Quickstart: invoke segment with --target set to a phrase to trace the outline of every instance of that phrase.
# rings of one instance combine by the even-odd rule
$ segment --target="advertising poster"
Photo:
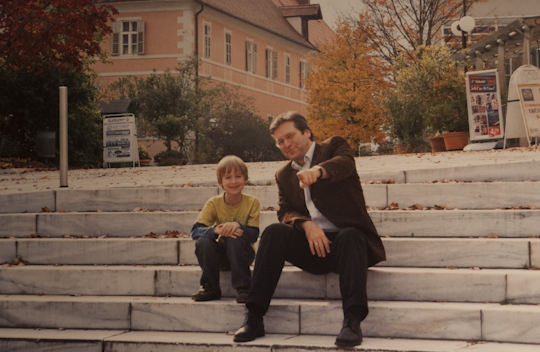
[[[518,87],[525,125],[528,133],[529,138],[536,137],[540,137],[540,85],[520,85]]]
[[[497,73],[495,69],[487,71],[471,72],[467,74],[467,93],[468,99],[470,135],[471,140],[499,139],[504,137],[504,130],[502,118],[500,93],[498,86]]]
[[[135,121],[134,116],[130,115],[131,116],[107,117],[105,118],[103,124],[104,161],[105,163],[124,162],[133,162],[138,160],[138,153],[134,152],[133,148],[137,148],[135,128]]]

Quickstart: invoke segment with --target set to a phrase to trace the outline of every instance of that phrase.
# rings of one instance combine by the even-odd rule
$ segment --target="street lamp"
[[[211,118],[209,121],[211,126],[212,132],[212,141],[214,152],[213,158],[213,162],[216,162],[217,150],[216,152],[215,130],[217,127],[218,123],[216,118]]]
[[[475,26],[475,19],[469,16],[464,16],[458,21],[454,22],[451,26],[451,30],[453,34],[457,36],[457,37],[462,36],[462,48],[465,49],[467,45],[467,41],[466,32],[471,33]]]

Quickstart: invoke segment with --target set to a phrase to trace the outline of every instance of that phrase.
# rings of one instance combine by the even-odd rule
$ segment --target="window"
[[[230,66],[231,64],[232,66],[232,35],[231,33],[226,31],[225,34],[225,64]]]
[[[204,57],[207,58],[211,58],[211,25],[208,23],[204,23]]]
[[[275,51],[271,48],[267,48],[266,51],[266,77],[274,79],[277,79],[278,73],[278,68],[277,51]]]
[[[112,55],[139,55],[144,54],[144,21],[138,20],[119,20],[114,22],[112,26],[113,31],[112,36]]]
[[[309,78],[309,74],[310,66],[307,62],[303,61],[300,61],[300,87],[302,88],[306,88],[305,80]]]
[[[247,39],[246,44],[246,71],[254,73],[258,72],[257,71],[257,44],[253,43],[253,41]]]
[[[290,84],[290,55],[286,54],[285,55],[285,83]]]

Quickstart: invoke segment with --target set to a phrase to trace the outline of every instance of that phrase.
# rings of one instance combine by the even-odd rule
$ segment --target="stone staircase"
[[[225,299],[209,302],[193,302],[189,297],[198,287],[200,272],[194,253],[194,241],[180,234],[188,233],[205,201],[220,191],[217,187],[151,188],[140,187],[90,190],[54,190],[39,192],[0,194],[0,263],[7,263],[0,267],[0,351],[155,351],[316,351],[339,350],[332,344],[341,326],[342,315],[337,275],[313,276],[289,265],[285,269],[265,321],[267,336],[245,344],[233,344],[232,334],[244,321],[245,307],[235,302],[229,274],[222,273],[221,285]],[[368,283],[370,314],[362,324],[364,343],[355,349],[366,351],[461,351],[540,351],[540,271],[533,269],[540,268],[540,182],[513,182],[363,184],[370,214],[385,244],[388,260],[369,270]],[[244,192],[258,196],[264,209],[261,215],[261,229],[276,221],[277,192],[275,186],[249,186]]]

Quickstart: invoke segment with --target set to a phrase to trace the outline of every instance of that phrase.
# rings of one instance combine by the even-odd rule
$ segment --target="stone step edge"
[[[233,347],[240,345],[232,341],[232,335],[220,333],[164,332],[117,330],[84,330],[68,329],[64,330],[52,329],[20,329],[0,328],[0,346],[4,345],[9,348],[10,343],[19,345],[25,341],[33,346],[41,344],[53,344],[60,345],[64,343],[92,342],[96,345],[102,345],[102,350],[106,350],[105,345],[135,344],[139,346],[146,344],[152,344],[153,348],[157,348],[157,344],[165,346],[164,350],[168,350],[168,346],[174,345],[179,351],[182,346],[187,350],[197,345],[206,346]],[[517,344],[475,341],[445,340],[384,338],[375,338],[365,337],[361,346],[357,346],[354,350],[361,351],[393,352],[404,351],[443,352],[465,352],[469,350],[479,352],[507,351],[518,352],[530,352],[537,351],[539,345],[531,344]],[[267,335],[252,342],[241,344],[247,352],[250,345],[255,345],[253,349],[259,351],[263,348],[270,352],[277,348],[293,348],[297,351],[330,350],[340,350],[334,344],[335,336],[265,334]]]
[[[0,269],[0,282],[5,282],[1,294],[7,295],[79,295],[85,297],[103,295],[112,299],[116,297],[156,296],[160,297],[189,298],[199,287],[201,271],[198,266],[169,266],[165,267],[147,266],[102,266],[63,267],[47,266],[19,266]],[[440,302],[478,302],[536,304],[540,304],[540,271],[517,269],[488,269],[484,270],[466,269],[412,268],[382,268],[371,268],[368,272],[368,297],[374,300]],[[285,267],[274,297],[291,299],[340,300],[339,277],[333,273],[314,276],[295,267]],[[223,297],[236,297],[236,291],[231,287],[229,271],[221,274],[221,288]]]
[[[198,262],[194,253],[195,241],[190,238],[176,237],[151,238],[107,237],[68,237],[0,238],[0,264],[4,263],[17,264],[21,262],[32,265],[197,265]],[[381,239],[387,251],[387,261],[380,263],[377,267],[425,267],[442,268],[449,267],[468,268],[472,267],[491,268],[540,268],[540,238],[493,238],[487,237],[475,238],[383,237]],[[433,259],[415,260],[400,252],[398,248],[428,248],[439,247],[442,245],[446,247],[447,256],[440,252],[436,252]],[[454,258],[455,254],[448,252],[449,246],[460,248],[459,253],[460,258]],[[106,254],[109,248],[121,254],[112,258]],[[479,251],[484,248],[491,250],[489,254]],[[46,256],[42,251],[48,251]]]
[[[173,211],[195,209],[201,208],[209,197],[222,193],[222,189],[215,187],[169,188],[165,187],[153,188],[132,187],[133,194],[127,193],[130,189],[109,188],[105,189],[98,188],[89,190],[73,189],[25,192],[0,194],[0,213],[4,214],[30,212],[40,212],[42,208],[48,208],[52,211],[94,211],[101,210],[114,212],[131,210],[135,208],[166,209]],[[538,199],[532,196],[540,189],[540,182],[522,182],[455,183],[390,184],[367,184],[363,187],[367,205],[373,208],[387,207],[397,203],[406,208],[419,203],[425,207],[434,207],[446,204],[447,208],[475,209],[540,206]],[[258,197],[263,207],[267,208],[272,207],[277,208],[278,195],[276,186],[249,186],[243,191]]]

